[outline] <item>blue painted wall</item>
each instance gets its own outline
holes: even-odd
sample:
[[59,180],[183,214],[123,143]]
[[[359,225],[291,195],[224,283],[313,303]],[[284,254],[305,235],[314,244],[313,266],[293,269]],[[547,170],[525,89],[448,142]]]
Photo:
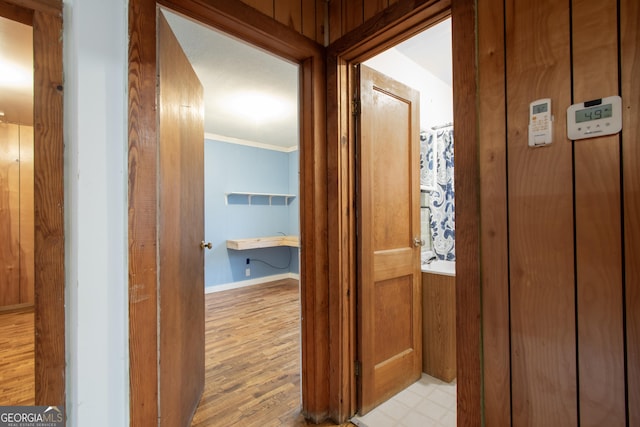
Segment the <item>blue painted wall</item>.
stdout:
[[[237,198],[225,204],[225,192],[243,192],[293,194],[298,195],[298,151],[288,153],[205,139],[205,238],[213,244],[212,250],[205,251],[205,286],[209,287],[279,274],[299,272],[298,249],[283,247],[236,251],[226,248],[226,240],[287,234],[299,235],[298,196],[287,205],[278,199],[270,206],[266,199],[255,198],[250,206],[246,202],[246,198]],[[254,259],[250,264],[251,276],[245,277],[246,258]],[[254,260],[262,260],[270,265]]]

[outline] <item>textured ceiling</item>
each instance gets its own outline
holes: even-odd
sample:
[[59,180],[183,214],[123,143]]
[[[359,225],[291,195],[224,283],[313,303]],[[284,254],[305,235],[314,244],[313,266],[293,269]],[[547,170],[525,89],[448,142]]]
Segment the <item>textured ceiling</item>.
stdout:
[[[176,15],[168,11],[163,11],[170,25],[205,89],[205,132],[267,145],[290,148],[298,146],[298,92],[299,70],[298,66],[209,28]],[[267,119],[260,119],[256,103],[249,100],[247,94],[259,94],[267,99],[266,112],[279,112],[278,116]],[[235,100],[241,97],[245,98],[240,101],[239,110],[233,108]]]

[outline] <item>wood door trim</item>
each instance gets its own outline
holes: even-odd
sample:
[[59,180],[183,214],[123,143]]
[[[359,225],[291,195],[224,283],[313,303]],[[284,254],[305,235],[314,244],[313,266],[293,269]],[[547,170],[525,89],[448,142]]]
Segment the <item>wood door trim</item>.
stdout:
[[350,298],[355,288],[355,219],[352,211],[355,192],[355,145],[350,97],[353,89],[353,66],[425,28],[438,22],[450,14],[452,18],[454,77],[454,120],[457,124],[456,133],[456,204],[460,210],[456,215],[457,228],[456,237],[459,254],[457,265],[456,307],[457,313],[456,328],[458,385],[457,390],[458,424],[468,426],[479,426],[482,422],[480,343],[480,305],[479,196],[477,132],[477,113],[475,97],[468,94],[476,94],[476,9],[474,0],[445,0],[438,2],[426,2],[407,13],[399,2],[372,18],[370,22],[350,33],[328,46],[328,72],[329,92],[327,111],[336,113],[328,116],[328,168],[334,173],[329,177],[330,227],[330,241],[339,242],[330,259],[331,283],[330,293],[335,302],[332,307],[332,331],[332,341],[344,352],[339,355],[332,354],[332,393],[341,393],[342,398],[337,408],[335,419],[341,421],[356,412],[356,383],[354,373],[355,347],[355,314],[354,298]]
[[13,1],[9,0],[0,0],[0,16],[26,25],[33,26],[33,10],[29,9],[16,5]]
[[64,216],[64,151],[63,128],[63,70],[61,33],[62,29],[62,0],[4,0],[1,10],[12,12],[10,18],[18,18],[19,22],[27,23],[31,16],[33,29],[34,71],[34,179],[37,184],[34,188],[34,241],[35,253],[34,268],[35,378],[35,404],[64,406],[65,402],[65,307],[64,290],[65,283]]
[[264,14],[257,12],[256,9],[240,1],[216,0],[158,0],[157,3],[174,11],[185,15],[205,25],[210,26],[241,39],[255,46],[263,48],[270,52],[299,63],[310,57],[317,55],[322,56],[324,48],[319,44]]
[[455,174],[456,192],[456,346],[458,384],[457,393],[457,412],[459,425],[468,426],[477,426],[484,425],[482,413],[483,401],[482,395],[481,362],[481,308],[480,243],[480,190],[479,171],[477,85],[477,10],[475,1],[467,0],[452,0],[452,16],[454,119],[456,126],[456,160],[457,166]]
[[485,29],[482,37],[478,41],[478,54],[479,68],[484,71],[478,77],[479,113],[483,118],[483,126],[479,129],[480,175],[481,187],[491,189],[480,194],[482,232],[481,236],[482,292],[483,304],[482,317],[483,345],[491,350],[491,357],[485,357],[483,363],[484,418],[486,425],[511,425],[511,400],[504,397],[511,393],[510,344],[509,330],[503,326],[509,324],[509,269],[507,193],[507,166],[505,143],[507,139],[505,126],[506,108],[504,5],[503,0],[489,0],[478,12],[478,26]]
[[63,1],[61,0],[2,0],[2,2],[21,8],[28,11],[36,11],[57,16],[61,18],[62,17]]
[[[327,186],[325,108],[326,90],[324,48],[240,2],[187,0],[164,1],[160,4],[300,64],[301,82],[300,212],[302,256],[301,264],[302,344],[302,379],[303,413],[314,421],[322,421],[329,413],[329,332],[327,221]],[[156,165],[157,153],[155,105],[156,88],[156,0],[129,0],[129,308],[130,364],[130,419],[132,425],[143,425],[156,418],[158,411],[157,366],[157,272],[156,254],[157,222]]]
[[51,14],[37,10],[34,13],[34,58],[42,60],[42,72],[35,66],[34,93],[34,206],[35,289],[35,349],[36,405],[65,405],[65,301],[64,186],[63,92],[63,70],[61,33],[63,28],[61,14]]

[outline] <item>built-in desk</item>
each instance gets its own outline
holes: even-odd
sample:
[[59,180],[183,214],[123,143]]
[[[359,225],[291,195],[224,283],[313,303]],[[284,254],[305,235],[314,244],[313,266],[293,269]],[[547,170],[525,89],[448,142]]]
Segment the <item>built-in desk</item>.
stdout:
[[292,247],[299,247],[299,240],[298,236],[288,236],[281,235],[277,236],[274,236],[227,240],[227,249],[242,250],[262,248],[277,247],[285,246]]

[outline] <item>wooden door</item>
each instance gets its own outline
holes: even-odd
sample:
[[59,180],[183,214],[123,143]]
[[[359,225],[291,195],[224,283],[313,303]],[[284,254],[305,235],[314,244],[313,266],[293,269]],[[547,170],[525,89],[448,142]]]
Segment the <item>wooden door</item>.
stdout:
[[158,25],[159,109],[159,174],[158,178],[159,222],[158,244],[159,248],[159,382],[160,425],[183,426],[189,425],[202,393],[204,384],[204,256],[200,243],[204,235],[204,153],[203,88],[163,15],[159,13]]
[[419,93],[365,66],[360,66],[360,117],[358,128],[359,183],[358,188],[358,328],[359,346],[358,351],[361,368],[359,386],[359,411],[364,414],[420,378],[422,365],[421,316],[419,189]]
[[0,306],[10,306],[29,305],[34,303],[34,201],[33,148],[34,135],[32,126],[21,125],[10,123],[0,123],[0,236],[5,236],[0,242]]

